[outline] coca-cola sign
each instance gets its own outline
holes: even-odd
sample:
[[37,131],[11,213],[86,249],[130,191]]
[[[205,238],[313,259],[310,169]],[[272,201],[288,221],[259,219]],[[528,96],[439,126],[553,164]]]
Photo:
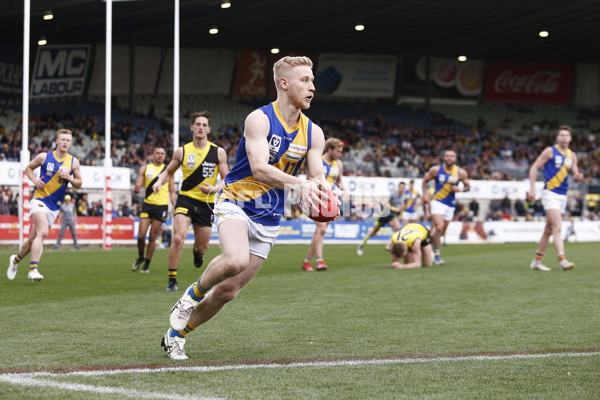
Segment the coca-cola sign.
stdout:
[[573,64],[507,63],[493,62],[488,69],[485,91],[485,100],[490,101],[530,102],[545,103],[570,103],[573,84]]

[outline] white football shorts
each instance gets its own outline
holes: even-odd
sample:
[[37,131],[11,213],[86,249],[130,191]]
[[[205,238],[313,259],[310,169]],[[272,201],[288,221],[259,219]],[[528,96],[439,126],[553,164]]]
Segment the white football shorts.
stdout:
[[454,216],[455,208],[447,205],[438,200],[432,200],[430,203],[430,213],[433,215],[443,215],[445,221],[452,221]]
[[237,205],[226,201],[222,201],[215,204],[214,210],[215,220],[217,227],[222,223],[228,220],[235,219],[241,220],[246,223],[248,230],[249,252],[261,258],[266,259],[278,236],[279,226],[272,226],[260,224],[250,219],[246,213]]
[[567,201],[569,196],[555,193],[550,190],[543,190],[541,196],[541,201],[545,210],[549,210],[554,209],[560,210],[560,212],[564,214],[566,210]]
[[43,211],[46,213],[48,224],[49,229],[51,228],[59,213],[59,210],[50,210],[47,205],[38,199],[32,199],[30,202],[30,213],[32,217],[34,213]]

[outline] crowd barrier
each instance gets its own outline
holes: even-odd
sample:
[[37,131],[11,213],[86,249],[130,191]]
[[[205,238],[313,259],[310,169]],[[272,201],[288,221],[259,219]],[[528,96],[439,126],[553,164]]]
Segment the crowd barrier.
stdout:
[[[542,234],[546,222],[540,221],[531,222],[492,221],[488,222],[451,222],[446,233],[446,244],[469,243],[497,243],[520,242],[536,242]],[[334,244],[358,244],[373,226],[373,222],[357,221],[336,221],[328,226],[325,237],[325,243]],[[279,232],[278,243],[297,243],[308,244],[313,236],[315,225],[312,221],[291,220],[293,221],[282,221]],[[600,221],[578,221],[570,222],[564,221],[562,228],[562,236],[574,241],[587,242],[600,241]],[[78,217],[76,225],[78,240],[81,244],[102,244],[102,217]],[[120,245],[134,244],[138,236],[138,218],[114,218],[112,232],[113,244]],[[1,215],[0,220],[0,244],[17,244],[19,236],[19,225],[17,216]],[[387,226],[380,229],[377,235],[371,239],[369,243],[386,243],[392,234],[392,229]],[[46,244],[55,244],[60,230],[60,221],[56,221],[49,233]],[[185,243],[193,243],[193,230],[190,224]],[[218,239],[216,227],[212,227],[211,242],[216,243]],[[63,237],[63,243],[68,244],[72,242],[69,229]],[[167,219],[165,227],[169,232],[172,228],[172,219]]]

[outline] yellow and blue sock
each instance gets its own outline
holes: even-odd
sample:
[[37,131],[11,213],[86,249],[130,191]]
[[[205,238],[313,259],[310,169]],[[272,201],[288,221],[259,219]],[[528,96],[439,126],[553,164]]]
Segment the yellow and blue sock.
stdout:
[[439,247],[435,247],[434,250],[434,254],[435,258],[439,259],[441,256],[440,252],[440,248]]
[[14,260],[14,261],[17,265],[22,259],[22,258],[18,252]]
[[[541,262],[542,259],[544,255],[544,253],[538,252],[536,252],[535,259],[535,261]],[[560,256],[559,257],[560,259]]]
[[188,323],[184,329],[180,331],[174,331],[171,327],[169,331],[169,336],[172,337],[176,337],[185,338],[187,334],[196,329],[196,326],[191,325],[188,321]]
[[565,260],[566,260],[566,256],[563,254],[559,255],[558,256],[559,262],[561,262]]
[[38,265],[39,262],[35,261],[31,261],[30,264],[30,268],[29,270],[31,271],[35,269],[37,269]]
[[325,262],[324,261],[323,257],[317,257],[316,260],[317,263],[321,262]]
[[312,259],[312,257],[305,257],[304,262],[307,263],[305,262],[311,263]]
[[208,291],[208,289],[204,289],[200,284],[200,280],[197,281],[188,291],[188,295],[194,300],[200,302],[198,301],[202,300]]

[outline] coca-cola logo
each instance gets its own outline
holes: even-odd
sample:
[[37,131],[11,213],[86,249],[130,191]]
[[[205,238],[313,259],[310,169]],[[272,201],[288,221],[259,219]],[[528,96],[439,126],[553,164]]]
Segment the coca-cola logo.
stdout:
[[556,94],[558,90],[560,82],[559,81],[562,76],[562,72],[558,71],[544,70],[540,70],[530,74],[525,73],[521,74],[516,73],[511,69],[507,69],[498,76],[494,82],[494,90],[498,93],[508,93],[549,94]]

